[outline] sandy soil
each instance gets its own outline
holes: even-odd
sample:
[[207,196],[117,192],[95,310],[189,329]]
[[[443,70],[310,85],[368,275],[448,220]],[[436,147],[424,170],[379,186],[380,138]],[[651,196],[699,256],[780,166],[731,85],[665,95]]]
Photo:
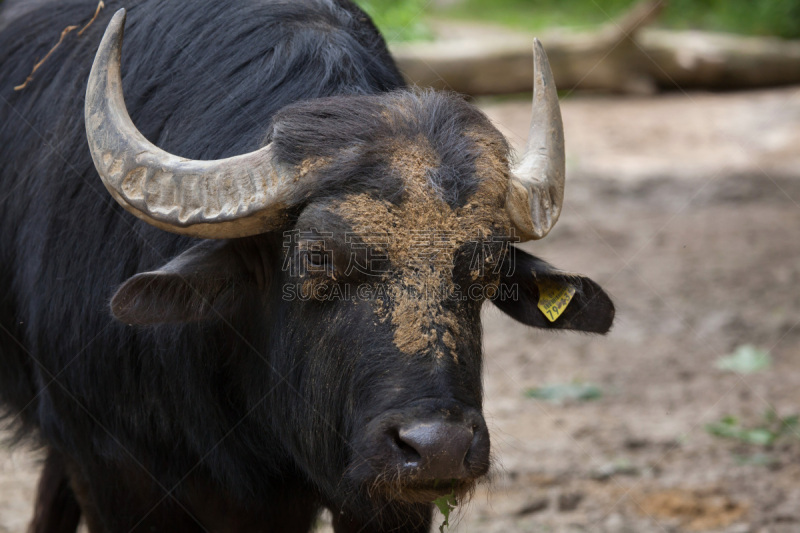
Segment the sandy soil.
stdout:
[[[800,99],[800,87],[718,95],[677,93],[650,98],[568,97],[563,103],[570,180],[562,220],[548,239],[524,247],[564,269],[585,273],[603,285],[616,301],[618,316],[615,328],[607,337],[542,332],[521,326],[487,305],[485,314],[486,408],[496,464],[489,480],[457,516],[453,532],[560,532],[653,533],[693,531],[776,533],[800,531],[800,435],[789,435],[766,447],[710,436],[705,426],[731,414],[755,426],[769,407],[783,417],[800,412]],[[36,459],[23,451],[0,454],[0,532],[24,532],[36,477]],[[518,147],[526,136],[529,106],[525,100],[485,101],[479,104]],[[576,381],[597,384],[604,395],[595,401],[552,404],[524,396],[529,387]],[[717,369],[714,361],[747,342],[770,351],[773,365],[761,373],[743,376]]]

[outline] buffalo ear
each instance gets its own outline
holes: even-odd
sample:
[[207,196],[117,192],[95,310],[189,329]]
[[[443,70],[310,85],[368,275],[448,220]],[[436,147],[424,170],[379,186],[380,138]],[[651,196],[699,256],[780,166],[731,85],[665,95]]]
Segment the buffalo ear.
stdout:
[[111,300],[111,310],[114,317],[122,322],[133,325],[148,325],[192,322],[228,316],[245,291],[252,291],[256,283],[247,266],[248,262],[242,254],[243,250],[234,245],[232,241],[205,241],[190,248],[157,270],[137,274],[122,284]]
[[[504,271],[508,273],[501,280],[501,289],[493,303],[501,310],[518,321],[530,326],[549,329],[567,329],[598,333],[606,333],[610,328],[614,319],[615,311],[612,301],[599,285],[587,277],[558,270],[547,263],[515,247],[508,256]],[[555,300],[569,301],[565,308],[561,305],[560,313],[550,311],[548,315],[552,318],[558,315],[553,321],[539,307],[541,294],[544,290],[545,297],[555,295]]]

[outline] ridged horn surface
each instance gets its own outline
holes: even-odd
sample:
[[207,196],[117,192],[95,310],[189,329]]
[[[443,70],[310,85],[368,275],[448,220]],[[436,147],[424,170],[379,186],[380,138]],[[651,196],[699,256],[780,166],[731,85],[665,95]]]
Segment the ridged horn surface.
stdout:
[[565,155],[563,127],[557,92],[548,60],[540,41],[534,39],[534,84],[532,118],[525,152],[518,165],[513,169],[506,206],[509,215],[523,240],[540,239],[547,235],[559,218],[564,197],[565,177]]
[[106,187],[114,198],[128,211],[149,223],[167,231],[204,238],[231,238],[257,234],[280,226],[295,176],[274,163],[269,145],[250,153],[219,160],[191,160],[168,153],[148,141],[137,129],[129,117],[124,101],[120,68],[121,51],[126,12],[121,8],[113,17],[107,28],[95,58],[89,79],[85,104],[85,120],[87,137],[94,163]]

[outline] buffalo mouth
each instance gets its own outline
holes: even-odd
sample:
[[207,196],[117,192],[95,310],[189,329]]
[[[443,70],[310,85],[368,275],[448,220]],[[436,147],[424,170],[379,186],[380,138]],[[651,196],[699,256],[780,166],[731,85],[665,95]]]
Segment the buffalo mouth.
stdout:
[[398,480],[390,481],[380,477],[367,488],[368,495],[373,498],[410,503],[430,503],[443,496],[453,495],[459,503],[470,498],[478,479],[421,480]]

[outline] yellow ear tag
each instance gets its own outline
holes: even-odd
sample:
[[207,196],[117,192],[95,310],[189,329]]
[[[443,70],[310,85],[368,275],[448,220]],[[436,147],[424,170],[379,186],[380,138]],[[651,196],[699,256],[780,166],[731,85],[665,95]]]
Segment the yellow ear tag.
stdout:
[[576,291],[573,286],[551,281],[538,281],[537,285],[539,289],[540,295],[538,303],[538,307],[551,323],[556,321],[565,310],[573,297]]

